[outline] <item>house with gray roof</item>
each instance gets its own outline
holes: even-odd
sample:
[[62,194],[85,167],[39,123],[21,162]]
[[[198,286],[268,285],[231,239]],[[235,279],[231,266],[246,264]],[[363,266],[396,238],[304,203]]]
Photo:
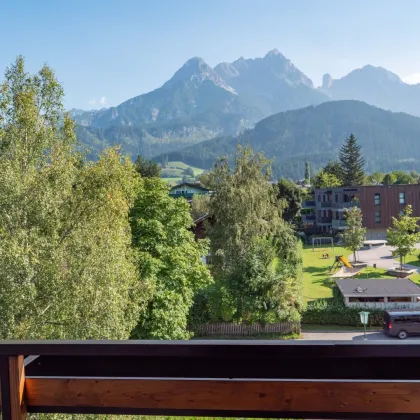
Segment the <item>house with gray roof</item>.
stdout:
[[389,309],[396,308],[420,308],[420,287],[408,278],[394,279],[360,279],[348,278],[346,279],[340,279],[336,281],[337,286],[344,300],[345,305],[350,307],[379,308]]

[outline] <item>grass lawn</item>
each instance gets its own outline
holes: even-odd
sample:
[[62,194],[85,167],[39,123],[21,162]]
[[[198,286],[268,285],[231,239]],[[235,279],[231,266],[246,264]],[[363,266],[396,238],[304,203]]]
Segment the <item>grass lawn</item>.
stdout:
[[[303,251],[303,291],[304,301],[310,301],[321,298],[328,298],[332,297],[332,287],[336,279],[330,277],[331,274],[335,274],[331,270],[336,255],[341,255],[348,256],[351,252],[342,247],[335,247],[333,252],[330,247],[316,248],[314,252],[311,247],[305,247]],[[386,270],[382,269],[375,269],[371,267],[367,267],[362,270],[358,276],[360,278],[393,278],[386,275]],[[328,252],[329,259],[323,259],[321,255]]]

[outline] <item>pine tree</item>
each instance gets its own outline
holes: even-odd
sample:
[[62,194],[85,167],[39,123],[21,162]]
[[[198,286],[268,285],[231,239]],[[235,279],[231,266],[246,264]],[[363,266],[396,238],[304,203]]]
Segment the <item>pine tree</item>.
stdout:
[[340,148],[339,157],[341,166],[343,185],[346,186],[355,186],[362,185],[364,181],[365,174],[364,173],[364,165],[365,161],[360,151],[361,147],[357,142],[356,138],[352,133],[346,140],[344,145]]
[[310,166],[308,161],[306,161],[305,164],[305,183],[308,184],[310,183]]

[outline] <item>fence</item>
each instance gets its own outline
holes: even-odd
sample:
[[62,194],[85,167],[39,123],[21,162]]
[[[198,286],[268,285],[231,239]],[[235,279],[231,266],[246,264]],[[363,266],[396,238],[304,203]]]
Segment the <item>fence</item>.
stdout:
[[[119,415],[204,417],[328,419],[420,419],[419,383],[420,347],[418,340],[405,343],[389,340],[372,342],[368,341],[242,340],[142,341],[88,341],[0,341],[0,356],[1,415],[3,420],[25,420],[30,413],[102,414],[106,420],[112,414]],[[24,359],[23,355],[33,355]]]
[[200,337],[211,336],[249,336],[269,334],[282,334],[300,333],[300,322],[285,322],[281,323],[259,324],[258,323],[250,324],[221,323],[205,324],[191,326],[190,329],[195,335]]

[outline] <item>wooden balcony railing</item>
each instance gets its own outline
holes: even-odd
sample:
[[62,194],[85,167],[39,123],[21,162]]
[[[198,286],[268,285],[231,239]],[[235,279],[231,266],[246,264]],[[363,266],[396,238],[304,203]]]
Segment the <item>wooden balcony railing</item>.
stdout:
[[[380,418],[420,418],[420,341],[399,342],[394,340],[365,342],[255,341],[199,340],[195,341],[95,342],[1,342],[0,347],[0,367],[2,420],[24,419],[27,413],[81,413],[193,416],[308,418]],[[24,359],[23,355],[35,355]]]

